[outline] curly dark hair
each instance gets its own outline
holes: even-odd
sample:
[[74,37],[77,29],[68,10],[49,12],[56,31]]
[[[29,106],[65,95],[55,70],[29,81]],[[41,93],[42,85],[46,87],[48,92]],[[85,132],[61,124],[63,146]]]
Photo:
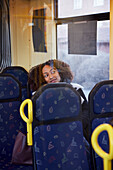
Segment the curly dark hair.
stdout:
[[55,60],[49,60],[44,63],[38,65],[33,67],[29,70],[28,82],[30,86],[30,88],[32,91],[36,91],[39,87],[45,84],[47,84],[47,83],[44,78],[42,72],[43,67],[46,65],[48,65],[52,67],[55,67],[58,71],[61,78],[61,82],[65,82],[70,83],[73,79],[73,75],[69,65],[66,63],[62,61],[54,59]]

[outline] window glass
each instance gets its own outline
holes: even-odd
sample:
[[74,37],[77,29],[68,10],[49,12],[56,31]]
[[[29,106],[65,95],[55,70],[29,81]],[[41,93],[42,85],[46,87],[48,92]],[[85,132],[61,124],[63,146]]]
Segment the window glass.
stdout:
[[84,15],[95,14],[99,13],[108,12],[110,11],[110,0],[86,0],[88,1],[84,0],[58,0],[58,18],[72,17]]
[[69,54],[68,51],[68,24],[58,25],[57,28],[57,41],[58,59],[60,59],[66,62],[70,65],[72,70],[74,74],[74,78],[73,83],[78,83],[84,87],[84,92],[85,92],[87,96],[89,92],[98,81],[109,79],[109,23],[110,25],[109,21],[98,21],[97,24],[97,54],[95,55],[89,55]]

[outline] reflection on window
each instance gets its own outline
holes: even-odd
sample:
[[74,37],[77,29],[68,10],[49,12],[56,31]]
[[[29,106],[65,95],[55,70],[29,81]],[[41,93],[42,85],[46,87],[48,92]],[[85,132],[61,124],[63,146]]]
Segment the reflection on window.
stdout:
[[94,0],[94,6],[100,6],[104,5],[104,0]]
[[74,9],[81,9],[82,7],[82,0],[74,0]]

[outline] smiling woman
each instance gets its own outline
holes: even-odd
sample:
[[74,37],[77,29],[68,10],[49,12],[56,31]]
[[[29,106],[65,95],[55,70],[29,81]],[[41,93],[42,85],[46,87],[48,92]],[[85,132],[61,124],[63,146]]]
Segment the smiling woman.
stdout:
[[29,74],[29,83],[31,91],[33,92],[37,90],[38,90],[39,87],[45,84],[51,83],[64,82],[70,83],[73,79],[73,75],[71,71],[70,66],[66,63],[63,62],[59,60],[48,60],[48,61],[39,65],[35,66],[34,67],[30,69]]

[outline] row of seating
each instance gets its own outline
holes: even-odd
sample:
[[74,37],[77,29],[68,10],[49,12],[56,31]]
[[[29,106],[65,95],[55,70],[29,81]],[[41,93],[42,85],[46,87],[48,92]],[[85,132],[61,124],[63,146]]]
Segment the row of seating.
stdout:
[[[33,106],[33,128],[34,158],[35,162],[34,166],[29,166],[15,165],[11,164],[11,155],[14,144],[15,138],[17,134],[18,130],[25,132],[26,128],[25,122],[21,118],[19,112],[20,105],[25,99],[29,97],[27,79],[28,81],[28,74],[26,70],[24,73],[24,69],[20,67],[10,67],[8,72],[7,67],[0,76],[0,142],[0,169],[24,169],[28,170],[35,169],[43,170],[46,169],[51,170],[56,168],[56,170],[61,169],[69,170],[67,169],[71,168],[72,170],[77,169],[95,169],[99,170],[103,169],[103,162],[101,158],[94,152],[90,142],[90,155],[87,154],[85,145],[83,133],[82,120],[83,117],[81,107],[80,97],[76,91],[71,85],[64,83],[53,84],[49,84],[40,88],[32,98]],[[109,80],[97,83],[89,94],[88,100],[89,106],[89,139],[93,131],[97,126],[103,123],[109,123],[113,116],[113,107],[112,103],[113,95],[113,80]],[[99,137],[99,142],[106,152],[109,152],[109,142],[107,133],[103,132]]]
[[27,91],[28,72],[23,68],[21,67],[9,67],[5,69],[4,69],[2,73],[0,75],[0,170],[33,170],[33,168],[32,166],[22,165],[18,165],[12,164],[12,153],[16,137],[18,133],[18,131],[20,131],[26,134],[26,124],[21,118],[19,111],[22,101],[28,98]]
[[[56,166],[59,165],[62,169],[67,167],[67,170],[71,167],[71,169],[94,169],[99,170],[103,169],[103,161],[94,151],[90,141],[90,155],[87,154],[86,149],[84,145],[84,140],[83,132],[82,121],[84,117],[81,111],[81,104],[80,99],[77,95],[77,92],[68,84],[63,83],[59,84],[49,84],[41,88],[32,98],[34,106],[34,127],[33,125],[35,135],[34,136],[34,140],[36,145],[41,152],[36,152],[35,154],[36,162],[40,161],[40,164],[37,164],[37,170],[39,166],[41,170],[47,166],[51,167],[48,169],[53,169],[56,160]],[[89,137],[91,140],[91,136],[95,128],[101,124],[106,123],[110,124],[110,122],[113,117],[113,103],[112,105],[113,97],[113,80],[108,80],[97,83],[94,88],[90,92],[88,100],[89,106]],[[103,149],[107,153],[109,153],[109,141],[107,131],[103,131],[99,136],[99,144]],[[59,155],[56,154],[56,150],[51,150],[54,152],[48,151],[49,147],[46,142],[52,146],[50,147],[58,146],[58,151]],[[50,164],[46,162],[48,157],[40,155],[43,152],[49,155],[52,159],[50,162]],[[64,158],[59,156],[60,155],[65,156],[65,160],[67,164],[62,165],[61,161]],[[66,139],[66,134],[70,136],[72,140],[69,145],[68,137]],[[54,140],[54,136],[56,136],[60,139],[58,141]],[[66,154],[67,148],[69,149],[70,154],[68,155]],[[58,143],[62,143],[65,147],[65,150],[64,148]],[[72,142],[77,147],[72,147]],[[42,142],[39,136],[44,140]],[[52,131],[49,135],[48,131]],[[73,158],[75,154],[76,159]],[[42,168],[41,165],[45,165]],[[70,150],[68,147],[70,145]],[[53,165],[51,162],[54,162]],[[85,153],[86,155],[82,154]],[[82,149],[79,148],[82,147]],[[64,153],[64,155],[61,154]],[[60,128],[60,133],[59,131]]]

